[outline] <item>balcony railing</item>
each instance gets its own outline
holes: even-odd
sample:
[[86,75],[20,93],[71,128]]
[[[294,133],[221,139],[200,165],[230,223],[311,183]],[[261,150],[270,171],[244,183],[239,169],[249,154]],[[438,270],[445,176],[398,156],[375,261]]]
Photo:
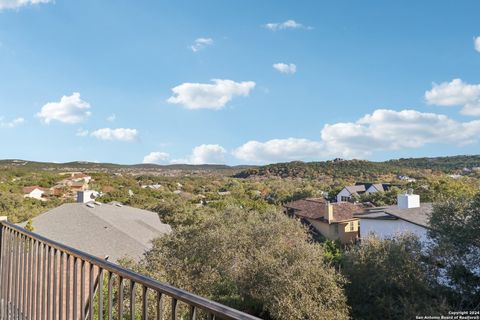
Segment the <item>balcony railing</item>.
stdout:
[[180,289],[160,282],[96,257],[48,239],[3,220],[0,229],[1,233],[0,262],[0,319],[39,319],[43,320],[84,319],[213,319],[260,319]]

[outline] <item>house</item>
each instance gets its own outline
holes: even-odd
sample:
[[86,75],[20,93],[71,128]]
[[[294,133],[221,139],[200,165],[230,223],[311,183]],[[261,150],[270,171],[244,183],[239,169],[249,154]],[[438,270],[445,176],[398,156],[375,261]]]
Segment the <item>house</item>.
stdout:
[[47,189],[37,186],[28,186],[23,188],[23,193],[25,198],[33,198],[38,200],[45,201],[46,199],[44,196],[47,190]]
[[139,209],[115,203],[103,204],[96,202],[84,203],[77,199],[81,202],[64,204],[32,219],[35,232],[45,237],[66,245],[91,254],[102,259],[108,257],[109,261],[116,262],[121,258],[128,256],[137,261],[141,258],[145,251],[151,248],[151,243],[153,239],[160,237],[171,232],[171,227],[161,222],[157,213]]
[[421,203],[419,195],[415,195],[411,191],[397,196],[397,205],[379,208],[371,208],[362,213],[354,214],[360,221],[361,228],[360,233],[361,238],[365,237],[371,234],[376,234],[380,239],[391,238],[399,234],[408,232],[418,236],[421,241],[427,241],[428,237],[429,223],[429,216],[432,211],[432,203]]
[[358,238],[359,234],[359,220],[354,214],[363,212],[370,206],[365,204],[345,202],[331,203],[322,198],[309,198],[295,201],[284,205],[284,212],[291,217],[299,218],[305,223],[311,226],[314,230],[322,235],[326,238],[332,240],[337,240],[344,244],[355,242]]
[[361,194],[366,193],[384,192],[390,189],[391,185],[387,183],[379,183],[375,184],[369,183],[357,183],[356,185],[348,186],[344,187],[336,196],[337,202],[345,202],[350,201],[354,198],[359,197]]

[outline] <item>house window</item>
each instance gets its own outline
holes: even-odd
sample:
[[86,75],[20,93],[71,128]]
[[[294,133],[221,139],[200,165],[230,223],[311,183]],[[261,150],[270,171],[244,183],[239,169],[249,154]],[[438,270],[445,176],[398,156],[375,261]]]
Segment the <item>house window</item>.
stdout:
[[338,224],[334,224],[334,234],[337,235],[338,235],[339,231],[339,229]]
[[341,201],[344,202],[348,202],[350,199],[350,197],[346,196],[341,196]]
[[351,221],[349,224],[350,231],[354,231],[355,227],[354,221]]

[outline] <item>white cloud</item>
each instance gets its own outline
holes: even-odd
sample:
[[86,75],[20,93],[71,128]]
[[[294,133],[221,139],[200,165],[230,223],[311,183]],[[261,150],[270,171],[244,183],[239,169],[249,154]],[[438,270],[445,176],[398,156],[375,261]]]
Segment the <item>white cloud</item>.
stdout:
[[281,73],[289,74],[293,74],[296,73],[296,65],[291,63],[290,64],[282,63],[277,63],[273,64],[273,66],[274,70],[275,69]]
[[257,85],[252,81],[236,82],[231,80],[213,79],[213,84],[193,83],[184,83],[173,88],[173,94],[167,101],[168,103],[181,105],[188,109],[214,109],[216,110],[224,108],[227,103],[235,96],[248,96],[250,92]]
[[326,124],[321,132],[321,138],[326,154],[349,158],[363,158],[376,151],[385,150],[397,150],[407,148],[418,148],[433,143],[452,143],[456,145],[462,145],[477,142],[480,131],[480,121],[458,122],[443,115],[431,113],[424,113],[413,110],[398,111],[383,109],[379,109],[370,114],[366,115],[355,122],[337,123],[332,125]]
[[284,22],[278,23],[268,23],[263,26],[268,29],[273,31],[289,29],[312,29],[312,27],[302,25],[302,24],[290,19]]
[[24,123],[25,121],[25,119],[21,117],[16,118],[10,121],[5,121],[3,117],[0,117],[0,127],[3,128],[13,128],[18,126]]
[[451,119],[444,115],[431,113],[424,113],[413,110],[398,111],[383,109],[379,109],[370,114],[366,115],[354,122],[337,123],[325,125],[321,131],[321,138],[317,141],[296,138],[280,139],[275,139],[264,142],[250,141],[235,149],[232,154],[237,158],[244,161],[259,163],[268,163],[281,161],[306,160],[337,157],[350,158],[365,158],[373,153],[388,150],[396,150],[422,147],[428,144],[441,143],[457,145],[463,145],[480,142],[480,120],[465,122],[459,122]]
[[233,155],[238,159],[249,162],[263,163],[285,161],[302,160],[308,158],[317,158],[322,156],[323,152],[323,144],[319,141],[313,141],[305,139],[290,138],[286,139],[275,139],[264,142],[250,141],[244,144],[233,151]]
[[463,106],[461,113],[466,115],[479,116],[480,114],[480,84],[469,84],[464,82],[460,79],[454,79],[450,82],[444,82],[440,84],[434,83],[431,90],[425,92],[425,99],[428,104],[442,106]]
[[106,120],[109,122],[114,122],[116,119],[116,115],[114,114],[111,115],[106,118]]
[[223,147],[217,144],[202,144],[192,149],[192,154],[186,159],[175,159],[170,162],[173,163],[198,164],[223,164],[225,161],[225,156],[227,152]]
[[51,3],[54,1],[52,0],[0,0],[0,10],[5,9],[14,9],[29,5],[32,5],[46,3]]
[[198,38],[194,41],[193,45],[190,46],[190,48],[193,52],[197,52],[213,44],[213,39],[209,38]]
[[138,136],[138,132],[136,129],[120,128],[113,129],[109,128],[104,128],[93,131],[90,135],[98,139],[103,140],[110,140],[123,141],[127,142],[136,140]]
[[44,105],[41,109],[41,111],[36,115],[40,118],[46,123],[48,124],[52,121],[57,121],[70,124],[80,123],[87,119],[92,113],[88,111],[90,108],[90,104],[80,99],[80,93],[75,92],[70,96],[63,96],[59,102],[51,102]]
[[474,38],[474,47],[477,52],[480,52],[480,36],[476,36],[478,37]]
[[143,162],[144,163],[149,163],[160,164],[167,163],[170,157],[171,156],[167,153],[163,152],[152,152],[150,153],[144,157]]

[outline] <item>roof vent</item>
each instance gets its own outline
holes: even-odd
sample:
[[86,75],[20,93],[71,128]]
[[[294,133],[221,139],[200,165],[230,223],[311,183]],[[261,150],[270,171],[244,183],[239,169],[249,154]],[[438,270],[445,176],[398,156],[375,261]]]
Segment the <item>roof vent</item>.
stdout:
[[115,203],[115,206],[119,207],[123,207],[123,205],[119,203]]
[[90,202],[85,205],[90,208],[95,208],[95,205],[92,203]]

